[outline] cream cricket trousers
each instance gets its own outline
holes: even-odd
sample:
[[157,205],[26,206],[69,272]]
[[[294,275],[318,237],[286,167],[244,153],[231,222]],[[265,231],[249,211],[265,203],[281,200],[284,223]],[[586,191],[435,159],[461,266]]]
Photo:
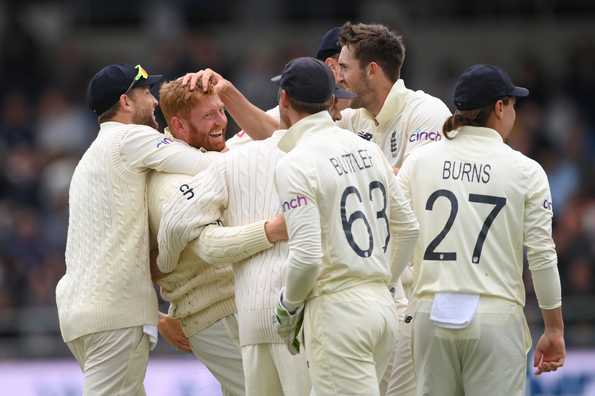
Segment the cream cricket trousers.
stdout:
[[513,302],[498,298],[491,298],[482,296],[474,319],[469,326],[463,329],[448,329],[436,326],[430,319],[432,299],[418,299],[416,314],[414,321],[413,348],[417,382],[417,395],[466,396],[524,396],[526,374],[527,354],[531,345],[530,333],[524,316],[523,307]]
[[386,285],[381,283],[374,283],[356,286],[341,291],[312,298],[306,302],[304,324],[305,348],[314,395],[319,396],[351,395],[374,396],[379,395],[379,384],[388,364],[394,345],[397,329],[397,314],[395,304]]
[[416,396],[416,382],[415,369],[413,357],[413,319],[415,315],[416,305],[415,300],[410,300],[409,304],[401,317],[399,319],[396,343],[394,349],[394,354],[391,359],[383,380],[385,387],[381,387],[381,394],[385,396]]
[[260,344],[246,345],[241,348],[246,382],[246,396],[262,396],[266,395],[277,396],[306,396],[310,394],[311,386],[305,354],[291,355],[285,344],[266,343]]
[[211,326],[189,337],[190,342],[193,353],[209,370],[221,385],[223,396],[241,396],[245,395],[243,369],[241,351],[239,346],[238,329],[238,324],[235,315],[230,315],[215,323]]
[[83,336],[67,343],[67,345],[79,363],[84,376],[83,396],[144,396],[145,392],[143,383],[148,362],[150,345],[148,336],[144,334],[142,326],[134,327],[96,333]]

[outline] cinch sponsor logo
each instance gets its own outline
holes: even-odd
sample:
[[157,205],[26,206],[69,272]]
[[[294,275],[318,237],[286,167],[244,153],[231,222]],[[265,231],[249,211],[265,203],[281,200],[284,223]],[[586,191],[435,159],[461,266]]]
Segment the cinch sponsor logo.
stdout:
[[283,201],[281,207],[282,205],[282,210],[285,212],[291,209],[294,209],[303,206],[307,205],[308,202],[306,197],[302,195],[297,195],[296,197],[288,201]]
[[422,131],[414,133],[410,136],[409,141],[410,143],[421,141],[438,141],[442,139],[442,136],[437,132],[433,132]]
[[193,199],[195,195],[192,187],[191,187],[187,184],[182,184],[179,188],[179,190],[187,200]]
[[162,145],[166,145],[174,142],[170,139],[166,137],[162,139],[158,142],[158,143],[156,147],[158,148]]

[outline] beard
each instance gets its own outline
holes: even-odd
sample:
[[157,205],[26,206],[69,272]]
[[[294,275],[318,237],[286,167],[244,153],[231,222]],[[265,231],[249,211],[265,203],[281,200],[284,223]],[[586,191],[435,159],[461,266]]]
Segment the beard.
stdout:
[[[191,130],[189,143],[193,147],[198,148],[202,148],[208,151],[215,151],[219,152],[225,150],[225,127],[218,129],[214,129],[206,133],[199,131],[194,125],[190,124],[189,129]],[[210,136],[210,133],[222,131],[221,136]]]
[[350,107],[354,109],[362,108],[366,108],[367,102],[365,99],[372,91],[372,87],[365,74],[361,73],[358,86],[350,87],[347,89],[349,90],[357,95],[356,97],[352,99]]
[[143,109],[136,112],[133,116],[133,123],[135,124],[148,126],[158,130],[159,126],[155,118],[154,108],[146,108],[148,109]]

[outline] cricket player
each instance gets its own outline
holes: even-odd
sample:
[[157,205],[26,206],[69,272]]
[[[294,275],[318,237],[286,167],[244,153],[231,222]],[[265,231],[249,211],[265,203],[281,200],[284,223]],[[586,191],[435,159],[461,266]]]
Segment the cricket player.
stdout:
[[516,98],[529,95],[527,89],[514,86],[509,76],[499,68],[489,65],[473,65],[461,75],[455,87],[454,101],[457,111],[444,124],[445,139],[416,151],[404,164],[398,175],[398,182],[411,202],[420,222],[421,232],[414,258],[414,294],[418,301],[414,321],[414,359],[417,376],[417,395],[525,395],[526,358],[531,340],[524,314],[525,294],[523,282],[523,248],[527,249],[527,259],[539,305],[542,311],[545,329],[537,344],[534,362],[537,374],[555,370],[563,365],[565,355],[560,285],[555,248],[551,234],[552,208],[550,191],[546,175],[540,165],[504,143],[514,126]]
[[[166,209],[162,218],[159,236],[160,260],[176,252],[169,247],[182,241],[199,240],[198,253],[203,260],[212,264],[213,271],[221,269],[220,265],[225,264],[228,247],[216,236],[209,236],[210,229],[222,229],[215,225],[208,225],[221,217],[225,225],[232,227],[251,223],[259,219],[273,216],[279,212],[279,201],[273,182],[275,165],[283,154],[275,145],[285,131],[277,131],[274,136],[266,140],[252,142],[232,150],[207,170],[199,174],[188,183],[195,195],[189,199],[181,194]],[[280,243],[269,249],[233,266],[235,289],[235,300],[238,314],[239,334],[247,395],[309,395],[311,387],[304,354],[292,356],[276,332],[272,318],[285,270],[283,265],[287,255],[287,243]]]
[[[169,335],[180,325],[183,332],[181,339],[188,339],[188,344],[173,342],[179,349],[191,351],[211,372],[220,381],[224,395],[244,395],[244,379],[241,354],[238,338],[238,327],[235,313],[233,272],[230,264],[242,260],[271,247],[279,233],[274,232],[276,224],[285,235],[285,225],[281,218],[268,222],[260,219],[252,224],[231,228],[214,226],[206,228],[205,235],[218,246],[225,246],[225,265],[212,267],[198,257],[198,241],[186,248],[173,268],[167,268],[158,281],[162,297],[170,303],[170,317],[161,317],[159,330],[173,341],[179,337]],[[224,133],[228,122],[220,99],[211,91],[205,93],[202,89],[191,91],[179,79],[161,85],[160,91],[160,106],[168,125],[165,131],[166,138],[201,150],[218,152],[225,148]],[[201,192],[188,186],[192,176],[153,172],[148,183],[148,198],[151,240],[156,245],[163,206],[181,194],[188,200]]]
[[177,142],[165,139],[156,129],[154,113],[157,103],[149,89],[160,80],[160,76],[151,76],[139,65],[112,64],[100,70],[91,80],[88,87],[89,106],[97,115],[100,126],[98,136],[84,154],[73,173],[69,193],[69,220],[67,244],[65,254],[66,272],[57,285],[56,298],[61,333],[65,342],[79,363],[84,376],[84,395],[145,395],[143,383],[150,348],[157,342],[158,307],[149,269],[149,244],[146,187],[147,173],[152,170],[193,175],[210,163],[209,156]]
[[277,311],[278,331],[293,352],[300,347],[298,332],[303,314],[305,346],[314,393],[318,396],[341,394],[380,395],[379,384],[393,350],[397,328],[397,311],[388,287],[391,280],[396,280],[411,258],[418,231],[418,224],[408,202],[397,190],[392,168],[378,146],[335,126],[328,112],[335,84],[331,70],[323,63],[313,58],[297,58],[286,65],[280,78],[279,108],[282,121],[290,127],[279,143],[279,148],[288,153],[277,165],[275,181],[288,227],[289,251],[284,289],[280,296]]
[[342,27],[339,39],[342,46],[339,58],[340,76],[338,82],[357,95],[350,108],[343,111],[341,120],[338,125],[364,136],[370,136],[370,140],[378,144],[393,167],[400,167],[410,152],[419,146],[441,139],[441,125],[450,115],[448,108],[441,100],[423,92],[407,89],[404,82],[399,76],[405,57],[405,49],[402,38],[383,25],[367,24],[353,24],[348,22]]
[[[235,148],[217,163],[188,183],[188,188],[193,191],[192,197],[181,194],[164,215],[160,236],[165,237],[166,247],[161,247],[161,255],[175,254],[169,247],[172,242],[183,240],[190,243],[194,240],[199,240],[198,252],[202,259],[214,265],[226,264],[229,248],[221,238],[211,234],[222,228],[209,224],[222,217],[226,225],[233,226],[244,224],[275,215],[279,210],[279,200],[273,181],[276,164],[284,153],[277,148],[278,141],[286,131],[276,131],[273,137]],[[287,256],[287,244],[280,244],[274,248],[253,257],[234,266],[236,303],[238,310],[241,345],[246,384],[246,394],[251,395],[276,395],[297,396],[309,394],[311,388],[304,354],[292,356],[276,331],[272,320],[285,272],[284,264]],[[335,89],[335,94],[342,99],[351,99],[353,95],[345,91]],[[194,230],[191,234],[185,234],[190,227]],[[218,80],[217,84],[225,84],[224,80]],[[219,86],[213,85],[213,91],[217,90]]]
[[[451,114],[446,105],[441,100],[422,91],[414,91],[407,88],[400,74],[405,58],[405,48],[402,37],[391,31],[386,26],[374,24],[353,24],[348,22],[342,27],[339,39],[342,48],[339,57],[340,72],[338,81],[348,89],[357,94],[349,109],[344,110],[338,125],[378,144],[394,169],[398,171],[409,154],[416,149],[425,145],[442,139],[441,129],[444,122]],[[409,300],[407,310],[403,309],[407,302],[402,296],[397,301],[400,307],[399,334],[394,356],[382,385],[386,396],[415,396],[415,375],[412,348],[412,320],[416,301],[410,297],[413,278],[409,267],[402,273],[401,280]]]

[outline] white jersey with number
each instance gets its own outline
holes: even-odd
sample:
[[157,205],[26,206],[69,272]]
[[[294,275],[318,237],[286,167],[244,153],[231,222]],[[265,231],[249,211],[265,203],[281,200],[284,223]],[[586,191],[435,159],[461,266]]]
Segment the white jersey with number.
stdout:
[[493,129],[463,126],[453,140],[444,140],[418,150],[405,162],[397,177],[398,182],[410,200],[420,223],[421,231],[414,258],[414,294],[418,296],[443,292],[459,292],[499,297],[524,305],[525,293],[522,276],[523,268],[523,247],[527,249],[529,267],[535,279],[535,273],[541,271],[557,271],[557,258],[551,234],[552,206],[548,181],[545,173],[539,164],[507,146]]
[[451,114],[447,106],[439,99],[421,91],[414,91],[406,88],[403,80],[399,79],[392,87],[380,111],[376,117],[363,108],[355,109],[346,109],[341,113],[342,119],[337,122],[338,126],[352,131],[365,138],[374,142],[379,145],[392,166],[400,167],[410,152],[416,148],[432,142],[442,140],[441,132],[443,123]]
[[[323,111],[307,117],[292,126],[279,144],[281,150],[290,152],[278,163],[275,180],[288,227],[290,252],[286,294],[288,301],[300,302],[308,297],[331,292],[369,282],[390,282],[392,273],[389,263],[390,245],[411,237],[414,241],[417,234],[417,223],[408,203],[396,188],[396,182],[390,166],[377,145],[363,140],[349,132],[334,125],[329,112]],[[291,284],[290,274],[292,270],[309,272],[308,279]],[[401,270],[409,259],[405,257],[399,264]]]

